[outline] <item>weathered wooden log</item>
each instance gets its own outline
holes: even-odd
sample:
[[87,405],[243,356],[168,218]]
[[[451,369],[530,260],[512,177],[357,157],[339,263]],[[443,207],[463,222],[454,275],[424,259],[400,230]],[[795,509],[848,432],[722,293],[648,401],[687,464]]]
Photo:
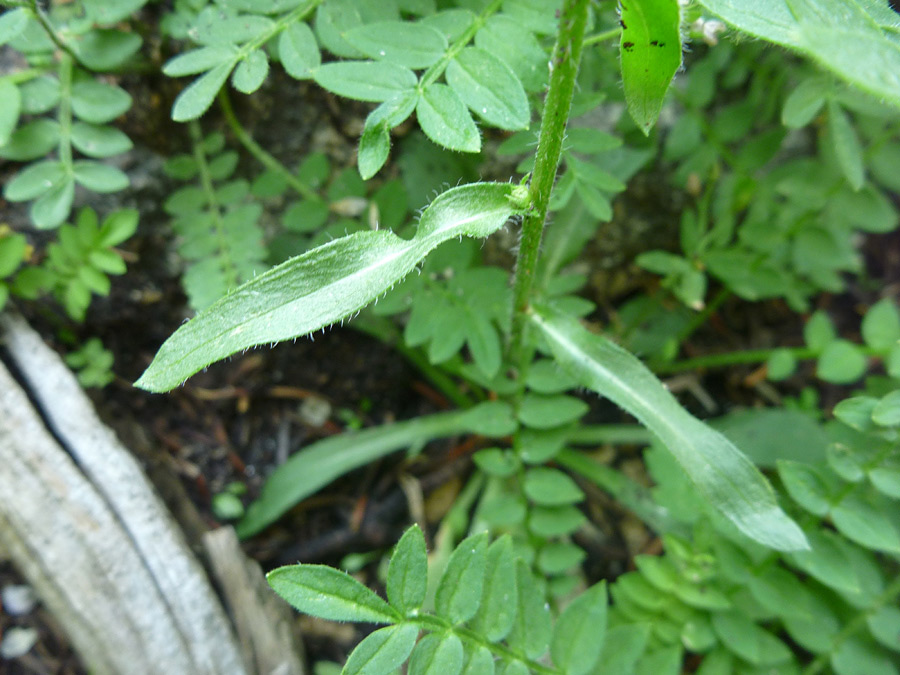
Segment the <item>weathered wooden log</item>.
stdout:
[[[71,372],[22,319],[10,314],[0,316],[1,338],[22,386],[0,362],[0,542],[66,630],[88,669],[97,674],[137,673],[235,675],[246,673],[302,673],[296,655],[270,657],[282,665],[282,670],[258,670],[259,658],[251,653],[246,663],[229,621],[203,569],[133,456],[101,421]],[[291,650],[290,643],[282,641],[280,648]]]
[[304,670],[301,645],[297,644],[293,627],[295,616],[289,606],[273,593],[268,585],[258,564],[243,555],[233,527],[223,527],[205,534],[203,541],[213,573],[223,591],[227,606],[230,610],[245,658],[256,673],[271,675],[302,675]]

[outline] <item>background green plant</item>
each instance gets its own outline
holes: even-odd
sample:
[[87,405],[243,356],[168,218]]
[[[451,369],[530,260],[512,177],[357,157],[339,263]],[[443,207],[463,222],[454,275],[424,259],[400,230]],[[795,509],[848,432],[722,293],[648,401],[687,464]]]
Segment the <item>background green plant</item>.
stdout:
[[[410,672],[679,673],[687,662],[699,672],[893,673],[898,629],[897,382],[900,375],[900,315],[892,297],[868,303],[857,335],[815,308],[818,298],[866,282],[858,239],[896,230],[900,48],[898,15],[875,0],[769,0],[752,4],[713,0],[683,7],[670,0],[613,3],[498,1],[178,0],[160,23],[176,54],[162,67],[168,77],[193,77],[173,104],[173,119],[188,122],[188,153],[170,158],[165,171],[180,184],[166,201],[190,305],[201,312],[166,343],[138,385],[154,391],[170,389],[207,364],[250,347],[307,334],[339,321],[391,343],[460,409],[350,433],[310,445],[276,470],[236,526],[250,537],[336,478],[395,451],[462,433],[480,437],[471,478],[435,535],[428,562],[421,530],[407,530],[386,570],[387,603],[345,574],[326,567],[299,565],[273,571],[269,581],[295,608],[324,618],[382,623],[349,657],[344,672],[390,673],[408,660]],[[0,39],[28,56],[28,67],[0,78],[0,90],[17,104],[0,115],[0,157],[30,163],[5,188],[6,199],[29,201],[35,226],[54,227],[67,218],[75,183],[96,191],[124,188],[116,168],[99,160],[129,150],[130,140],[109,123],[127,109],[126,93],[93,72],[127,69],[141,42],[125,21],[144,2],[82,2],[42,10],[37,4],[4,2]],[[248,95],[264,86],[273,66],[340,97],[374,104],[361,129],[356,169],[337,167],[315,152],[287,167],[252,138],[232,104],[229,88]],[[51,292],[76,319],[121,267],[114,249],[137,225],[114,227],[87,210],[59,232],[43,266],[19,266],[32,258],[25,235],[0,231],[0,297]],[[772,383],[795,382],[812,370],[821,382],[865,387],[829,411],[819,409],[813,388],[779,408],[728,415],[707,425],[686,412],[654,375],[758,363]],[[636,205],[618,195],[648,172],[678,199],[663,236],[637,250],[636,266],[658,280],[658,291],[628,298],[583,293],[591,272],[581,255]],[[609,581],[589,587],[582,568],[586,494],[597,488],[606,491],[662,537],[663,555],[635,557],[636,570]],[[738,301],[782,300],[805,316],[801,346],[778,345],[679,359],[683,347],[719,308]],[[588,449],[603,443],[652,444],[644,455],[653,489],[594,459]],[[500,230],[521,231],[513,277],[475,241]],[[587,388],[635,416],[642,426],[584,424],[590,405]],[[518,165],[511,182],[479,182],[480,150],[496,149]],[[71,357],[98,384],[106,377],[99,345],[91,343]],[[611,319],[600,336],[577,320],[597,316],[597,299]],[[218,500],[222,517],[241,516],[238,492]],[[719,19],[790,53],[726,32]],[[391,159],[402,169],[399,180],[380,176]],[[390,152],[400,125],[418,127]],[[213,130],[215,113],[223,116],[231,137]],[[685,38],[696,46],[682,64]]]

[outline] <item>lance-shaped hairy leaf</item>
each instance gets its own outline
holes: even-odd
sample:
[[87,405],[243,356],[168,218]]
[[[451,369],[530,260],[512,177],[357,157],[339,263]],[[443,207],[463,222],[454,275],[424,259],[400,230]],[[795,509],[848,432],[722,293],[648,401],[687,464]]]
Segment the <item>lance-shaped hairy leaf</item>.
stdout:
[[239,287],[180,328],[164,343],[151,365],[136,383],[137,387],[156,392],[169,390],[209,364],[250,347],[290,339],[307,334],[348,317],[370,303],[404,277],[435,247],[446,240],[461,236],[485,237],[498,230],[517,209],[510,199],[517,187],[502,183],[476,183],[452,189],[437,197],[422,215],[416,235],[411,240],[405,240],[388,231],[359,232],[330,242],[280,265]]
[[676,459],[705,498],[747,536],[771,548],[788,551],[807,549],[808,544],[802,531],[779,507],[772,488],[751,461],[726,438],[688,413],[658,380],[636,357],[604,337],[590,333],[571,317],[551,307],[537,307],[531,315],[532,322],[539,328],[559,364],[583,385],[608,398],[632,414],[657,436]]
[[676,0],[621,0],[622,37],[620,43],[620,52],[624,92],[629,113],[642,131],[647,135],[659,115],[665,94],[674,75],[681,64],[680,11]]

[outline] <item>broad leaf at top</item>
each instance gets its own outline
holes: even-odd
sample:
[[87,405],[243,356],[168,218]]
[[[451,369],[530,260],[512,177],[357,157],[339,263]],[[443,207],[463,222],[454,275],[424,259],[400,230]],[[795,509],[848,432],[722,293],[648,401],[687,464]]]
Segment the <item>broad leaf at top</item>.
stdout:
[[573,318],[551,307],[539,307],[530,317],[540,330],[559,364],[581,384],[608,398],[632,414],[657,436],[674,456],[704,497],[746,535],[762,544],[778,550],[800,550],[808,548],[803,532],[778,506],[772,488],[751,461],[725,437],[688,413],[658,380],[636,357],[604,337],[590,333]]
[[647,135],[659,115],[665,95],[675,73],[681,65],[682,55],[680,29],[680,12],[677,0],[621,0],[621,21],[623,29],[620,44],[620,52],[624,92],[629,113],[641,130]]
[[870,0],[718,0],[701,0],[701,4],[740,30],[763,39],[798,50],[848,82],[896,106],[900,106],[900,41],[897,36],[900,20],[889,23],[887,1],[878,6]]
[[295,338],[332,324],[360,310],[403,278],[435,247],[446,240],[460,236],[486,237],[499,229],[516,210],[510,199],[515,187],[504,183],[476,183],[449,190],[435,199],[422,215],[416,235],[411,240],[405,240],[388,231],[359,232],[330,242],[282,264],[240,286],[181,327],[163,344],[154,360],[135,385],[149,391],[167,391],[209,364],[250,347]]

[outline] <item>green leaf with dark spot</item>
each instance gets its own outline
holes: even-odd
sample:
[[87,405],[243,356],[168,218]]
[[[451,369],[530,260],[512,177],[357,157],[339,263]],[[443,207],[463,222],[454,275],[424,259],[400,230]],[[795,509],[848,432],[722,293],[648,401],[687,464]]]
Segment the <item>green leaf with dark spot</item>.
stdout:
[[623,29],[620,44],[620,54],[625,98],[630,115],[641,130],[647,135],[658,118],[666,92],[682,60],[679,4],[673,0],[622,0],[620,4]]

